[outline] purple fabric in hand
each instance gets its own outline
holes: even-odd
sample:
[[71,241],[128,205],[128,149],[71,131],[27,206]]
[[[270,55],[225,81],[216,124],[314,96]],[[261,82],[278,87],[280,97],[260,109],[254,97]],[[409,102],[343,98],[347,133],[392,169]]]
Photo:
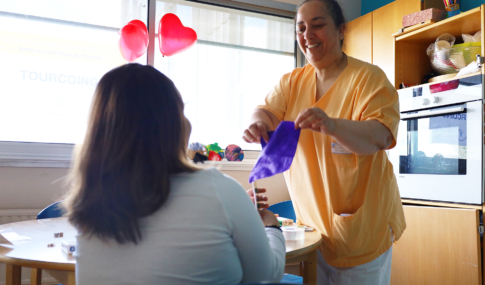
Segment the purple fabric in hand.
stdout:
[[296,152],[296,150],[301,130],[295,128],[294,122],[286,121],[282,121],[274,132],[268,132],[269,138],[268,144],[261,137],[262,150],[249,177],[250,184],[256,180],[272,176],[276,174],[281,173],[289,169],[291,165]]

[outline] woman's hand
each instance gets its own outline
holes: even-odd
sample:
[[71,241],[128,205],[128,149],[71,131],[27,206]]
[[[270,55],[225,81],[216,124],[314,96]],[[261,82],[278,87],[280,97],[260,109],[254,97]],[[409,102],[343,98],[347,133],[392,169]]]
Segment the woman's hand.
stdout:
[[265,141],[268,142],[269,138],[268,131],[270,131],[270,128],[267,123],[266,123],[262,121],[259,121],[252,124],[244,131],[243,140],[249,143],[260,143],[260,137],[262,136]]
[[[260,194],[266,192],[266,189],[264,188],[256,188],[255,190],[257,194],[256,196],[258,204],[258,209],[264,209],[269,207],[269,204],[267,203],[268,199],[266,196]],[[254,201],[253,190],[248,188],[247,193],[254,205]]]
[[264,226],[279,226],[279,222],[276,217],[272,212],[265,209],[259,211]]
[[321,132],[327,135],[331,135],[335,132],[336,128],[336,124],[334,119],[330,118],[322,109],[316,107],[310,108],[305,110],[300,113],[295,121],[295,128],[308,129],[317,132]]

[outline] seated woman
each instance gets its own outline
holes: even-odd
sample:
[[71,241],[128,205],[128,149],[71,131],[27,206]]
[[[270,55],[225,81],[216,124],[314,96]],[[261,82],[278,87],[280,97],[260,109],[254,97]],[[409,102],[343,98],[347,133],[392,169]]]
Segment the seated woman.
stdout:
[[129,64],[114,69],[103,76],[95,92],[88,128],[84,143],[77,150],[71,175],[71,188],[64,203],[69,221],[77,228],[76,273],[77,284],[234,284],[242,282],[267,281],[275,282],[282,279],[285,262],[285,243],[276,218],[270,211],[263,210],[258,213],[244,189],[234,180],[215,169],[201,170],[192,165],[185,156],[191,127],[183,112],[184,105],[179,93],[171,80],[152,67],[135,64]]

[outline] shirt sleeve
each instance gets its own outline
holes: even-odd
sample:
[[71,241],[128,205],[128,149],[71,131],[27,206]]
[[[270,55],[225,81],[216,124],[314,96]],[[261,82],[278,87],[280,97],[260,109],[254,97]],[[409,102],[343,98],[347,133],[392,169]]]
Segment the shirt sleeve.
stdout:
[[379,68],[375,66],[375,70],[368,71],[362,78],[360,84],[362,87],[360,93],[360,97],[358,101],[356,112],[354,112],[353,119],[361,121],[374,120],[378,121],[389,129],[393,137],[393,141],[388,148],[389,149],[393,148],[396,144],[396,140],[400,118],[398,94],[396,90],[389,81],[383,71]]
[[243,272],[243,277],[240,283],[257,282],[265,281],[270,282],[278,282],[283,278],[286,252],[284,237],[279,229],[269,228],[265,228],[258,213],[246,192],[239,183],[228,177],[225,177],[219,173],[220,178],[216,180],[219,196],[228,219],[232,227],[233,237],[233,241],[238,253]]
[[276,116],[280,121],[283,121],[287,108],[289,100],[290,92],[291,72],[282,76],[279,82],[271,91],[265,98],[264,104],[256,106],[257,108],[264,109],[270,112]]

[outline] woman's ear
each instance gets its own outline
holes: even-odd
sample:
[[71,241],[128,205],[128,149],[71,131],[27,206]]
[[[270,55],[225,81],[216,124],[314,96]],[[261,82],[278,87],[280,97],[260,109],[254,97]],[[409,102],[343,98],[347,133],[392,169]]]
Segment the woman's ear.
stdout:
[[344,39],[345,29],[346,31],[346,25],[344,24],[342,24],[339,29],[339,39],[342,40]]

